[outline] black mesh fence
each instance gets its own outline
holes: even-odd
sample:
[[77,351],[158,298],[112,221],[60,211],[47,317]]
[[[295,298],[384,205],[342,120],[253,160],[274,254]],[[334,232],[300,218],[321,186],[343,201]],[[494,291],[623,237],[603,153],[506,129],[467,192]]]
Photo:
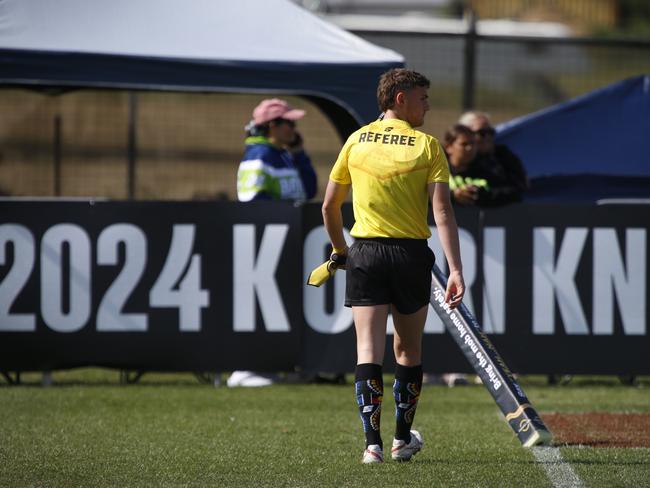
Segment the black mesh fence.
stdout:
[[[56,93],[16,89],[0,89],[0,196],[25,197],[86,197],[116,199],[224,199],[235,199],[237,167],[244,150],[244,127],[257,103],[273,94],[248,95],[162,92],[133,92],[110,90],[85,90]],[[297,125],[319,174],[321,198],[330,168],[342,143],[334,127],[315,105],[300,97],[284,97],[291,105],[307,110],[307,116]],[[130,120],[135,129],[130,132]]]
[[[112,90],[82,90],[52,93],[3,87],[0,97],[0,195],[40,197],[86,197],[123,199],[235,199],[237,166],[243,151],[244,127],[256,103],[272,94],[253,95],[208,93],[132,92]],[[458,118],[470,95],[474,108],[489,112],[497,123],[537,111],[631,76],[650,73],[650,41],[621,41],[590,39],[553,39],[476,36],[475,41],[475,79],[472,85],[467,78],[466,35],[375,32],[356,32],[370,42],[390,48],[404,55],[407,67],[421,71],[433,82],[430,91],[431,110],[423,129],[437,137]],[[330,121],[313,104],[299,97],[286,97],[292,105],[308,110],[308,115],[298,124],[319,174],[319,199],[323,194],[329,171],[342,143]]]
[[[650,73],[650,41],[622,41],[591,39],[555,39],[476,36],[475,47],[475,81],[472,87],[473,108],[489,112],[497,123],[540,110],[629,77]],[[467,41],[467,35],[410,34],[386,32],[355,32],[372,43],[396,50],[404,55],[407,67],[422,72],[432,81],[430,95],[432,110],[426,127],[433,135],[441,136],[445,128],[455,121],[463,109],[466,66],[465,48]]]

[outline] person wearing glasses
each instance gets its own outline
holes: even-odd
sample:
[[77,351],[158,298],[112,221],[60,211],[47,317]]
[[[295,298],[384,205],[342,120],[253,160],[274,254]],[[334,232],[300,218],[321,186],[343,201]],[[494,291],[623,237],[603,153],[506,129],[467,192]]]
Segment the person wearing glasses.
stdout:
[[[304,117],[305,111],[291,107],[286,101],[275,98],[262,100],[253,111],[251,120],[246,126],[245,152],[239,166],[237,176],[237,194],[239,202],[247,202],[265,200],[282,200],[300,204],[314,197],[317,190],[317,177],[311,161],[303,146],[302,137],[296,129],[296,121]],[[228,387],[240,386],[249,387],[267,386],[277,381],[276,375],[243,370],[233,371],[227,380]]]
[[476,189],[473,198],[461,200],[455,199],[456,203],[467,205],[475,204],[481,207],[493,207],[521,201],[524,193],[528,187],[528,179],[523,165],[519,158],[506,146],[501,144],[495,144],[495,130],[492,125],[488,114],[484,112],[474,111],[462,113],[458,123],[469,128],[475,134],[477,156],[466,171],[467,176],[486,181],[487,185],[484,190]]
[[317,188],[317,177],[308,154],[304,150],[301,136],[296,129],[296,121],[305,116],[305,111],[291,107],[286,101],[275,98],[263,100],[253,111],[252,119],[246,127],[246,149],[238,170],[237,179],[237,193],[239,201],[246,202],[257,200],[287,200],[300,203],[315,197]]
[[[507,146],[495,143],[495,130],[487,113],[478,111],[468,111],[461,115],[457,124],[448,129],[443,139],[446,154],[450,163],[450,184],[451,196],[454,203],[465,206],[495,207],[521,201],[524,193],[528,187],[528,179],[524,168],[520,160]],[[427,379],[427,383],[442,383],[451,387],[468,384],[467,374],[459,373],[446,373],[441,375],[431,375]],[[477,376],[474,382],[481,382]]]

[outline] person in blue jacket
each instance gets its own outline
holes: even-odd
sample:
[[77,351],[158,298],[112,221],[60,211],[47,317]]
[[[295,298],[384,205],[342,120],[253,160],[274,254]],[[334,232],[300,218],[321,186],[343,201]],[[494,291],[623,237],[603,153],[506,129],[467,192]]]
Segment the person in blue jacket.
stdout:
[[286,101],[276,98],[263,100],[253,111],[253,118],[246,127],[247,133],[245,153],[239,166],[237,177],[237,188],[238,200],[244,202],[259,200],[286,200],[301,203],[314,197],[317,190],[317,177],[309,157],[303,148],[302,139],[296,128],[296,121],[305,116],[305,111],[291,107]]
[[[314,197],[317,191],[317,177],[308,154],[303,149],[302,138],[296,128],[296,121],[304,117],[305,111],[291,107],[286,101],[275,98],[263,100],[253,111],[252,119],[246,127],[245,153],[239,166],[237,177],[237,194],[239,202],[247,202],[261,200],[283,200],[301,204]],[[270,385],[277,380],[276,375],[251,371],[237,370],[232,373],[226,382],[228,386],[236,386],[253,387]]]

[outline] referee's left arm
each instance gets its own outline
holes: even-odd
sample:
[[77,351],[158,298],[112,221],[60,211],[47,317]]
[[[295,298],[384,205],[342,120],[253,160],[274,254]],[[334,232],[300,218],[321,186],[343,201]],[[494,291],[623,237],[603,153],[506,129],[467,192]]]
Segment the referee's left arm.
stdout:
[[347,254],[347,246],[343,232],[343,222],[341,208],[349,193],[350,185],[337,183],[330,180],[327,186],[322,207],[322,212],[324,224],[334,250],[338,254]]
[[446,292],[445,301],[453,308],[459,305],[465,292],[465,286],[462,274],[462,268],[458,230],[453,209],[450,200],[450,192],[448,183],[444,182],[433,182],[428,184],[428,191],[431,199],[434,217],[440,242],[443,248],[449,267],[449,275]]

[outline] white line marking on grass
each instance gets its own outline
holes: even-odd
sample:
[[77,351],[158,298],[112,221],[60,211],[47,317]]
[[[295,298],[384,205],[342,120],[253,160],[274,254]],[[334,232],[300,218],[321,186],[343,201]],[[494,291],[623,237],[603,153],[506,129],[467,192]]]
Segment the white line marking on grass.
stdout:
[[557,488],[572,487],[584,487],[584,483],[578,476],[573,469],[570,464],[565,461],[562,456],[559,448],[555,447],[532,447],[531,449],[537,461],[544,469],[553,486]]

